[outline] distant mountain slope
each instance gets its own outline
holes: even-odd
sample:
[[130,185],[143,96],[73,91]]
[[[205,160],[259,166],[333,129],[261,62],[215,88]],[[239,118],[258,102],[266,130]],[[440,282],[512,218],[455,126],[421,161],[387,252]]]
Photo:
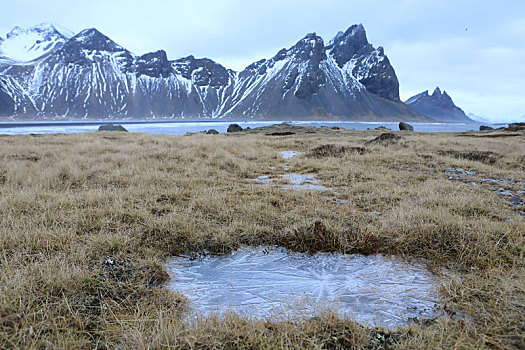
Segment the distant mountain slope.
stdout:
[[442,93],[438,86],[430,96],[428,90],[409,98],[405,103],[413,110],[434,120],[440,121],[459,122],[470,122],[474,121],[466,115],[463,110],[456,106],[450,96],[444,90]]
[[[410,109],[399,100],[399,84],[393,68],[381,47],[376,49],[369,43],[363,25],[355,25],[340,33],[327,45],[315,33],[309,34],[288,49],[282,49],[271,59],[255,62],[240,72],[232,71],[209,59],[190,56],[170,61],[163,50],[136,56],[95,29],[87,29],[68,39],[52,27],[41,26],[28,32],[38,34],[34,45],[18,44],[31,52],[22,61],[14,62],[12,58],[0,60],[0,110],[18,119],[53,118],[59,117],[100,119],[141,118],[283,118],[323,118],[353,120],[397,120],[422,121],[428,119]],[[15,33],[24,31],[16,29],[8,36],[10,41],[21,37]]]

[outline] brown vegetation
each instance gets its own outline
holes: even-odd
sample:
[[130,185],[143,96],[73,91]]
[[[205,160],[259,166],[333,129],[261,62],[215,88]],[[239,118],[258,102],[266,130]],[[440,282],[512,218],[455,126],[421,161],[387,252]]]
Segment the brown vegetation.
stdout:
[[[525,219],[513,205],[480,179],[505,179],[496,185],[517,193],[524,189],[525,136],[486,139],[462,137],[451,134],[407,134],[388,147],[371,144],[361,153],[364,144],[380,135],[380,131],[353,131],[324,128],[310,129],[288,136],[265,136],[267,130],[218,135],[169,136],[119,133],[0,137],[0,250],[0,348],[356,348],[369,349],[392,348],[509,348],[525,346]],[[364,328],[347,319],[328,315],[300,322],[244,319],[233,314],[223,318],[209,317],[190,324],[183,319],[187,299],[162,287],[168,277],[163,263],[172,255],[188,252],[222,254],[243,245],[276,245],[299,251],[338,251],[343,253],[392,254],[408,259],[423,258],[431,269],[441,276],[442,316],[392,332]],[[283,175],[281,150],[305,152],[287,161],[295,173],[314,173],[323,184],[337,191],[284,191],[277,185],[261,185],[249,180],[259,175]],[[450,181],[447,168],[461,168],[476,172],[461,181]],[[465,155],[472,154],[489,156],[490,161]]]

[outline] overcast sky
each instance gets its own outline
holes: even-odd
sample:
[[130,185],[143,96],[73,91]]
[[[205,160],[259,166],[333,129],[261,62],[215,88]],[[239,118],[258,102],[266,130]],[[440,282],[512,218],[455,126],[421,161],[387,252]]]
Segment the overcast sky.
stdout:
[[397,0],[356,0],[267,0],[263,1],[233,0],[194,0],[190,1],[166,0],[91,0],[79,2],[70,0],[17,0],[4,2],[0,16],[0,36],[4,37],[16,25],[25,27],[44,22],[52,22],[76,32],[86,28],[94,27],[137,55],[163,48],[171,59],[193,54],[197,57],[209,57],[229,68],[240,70],[255,60],[272,57],[281,48],[291,46],[307,33],[315,32],[328,42],[339,31],[343,31],[352,24],[363,23],[367,32],[369,41],[376,47],[383,46],[399,78],[401,96],[403,100],[424,90],[432,90],[437,86],[447,91],[458,105],[467,112],[502,120],[516,119],[525,113],[525,0]]

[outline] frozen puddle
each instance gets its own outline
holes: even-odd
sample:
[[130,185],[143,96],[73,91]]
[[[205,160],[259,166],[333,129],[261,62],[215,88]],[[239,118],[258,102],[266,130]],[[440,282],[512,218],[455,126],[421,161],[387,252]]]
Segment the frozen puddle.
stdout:
[[309,317],[328,309],[349,316],[364,325],[393,328],[405,324],[412,318],[422,318],[435,316],[435,308],[438,298],[434,289],[435,278],[420,265],[409,264],[400,260],[385,258],[379,255],[369,256],[320,253],[313,255],[290,252],[283,248],[249,248],[245,247],[226,255],[192,260],[188,257],[178,257],[170,260],[168,268],[172,277],[169,288],[179,291],[191,300],[194,312],[205,315],[212,313],[223,314],[230,311],[257,318],[276,316]]
[[[289,173],[285,173],[287,174],[277,176],[280,178],[288,182],[290,184],[288,185],[281,186],[281,189],[290,190],[333,190],[326,187],[321,184],[319,180],[315,178],[315,174],[307,174]],[[250,180],[263,184],[270,185],[274,183],[274,178],[268,175],[262,175]],[[290,159],[298,155],[303,154],[303,152],[292,151],[288,150],[279,152],[284,159]],[[290,166],[287,164],[282,164],[283,170],[289,170]],[[271,167],[272,170],[276,170],[276,167]]]
[[291,151],[287,150],[289,151],[282,151],[280,152],[281,156],[285,159],[290,159],[297,155],[303,154],[303,152]]
[[[289,184],[284,185],[279,188],[289,190],[332,190],[325,186],[320,184],[320,180],[316,179],[314,174],[308,174],[286,173],[288,174],[280,175],[277,177],[286,180]],[[274,179],[268,175],[261,175],[254,179],[249,180],[254,181],[261,184],[270,185],[274,183]]]
[[316,179],[314,174],[305,174],[290,173],[280,176],[287,181],[291,184],[280,187],[283,189],[304,190],[327,190],[328,188],[320,184],[320,180]]

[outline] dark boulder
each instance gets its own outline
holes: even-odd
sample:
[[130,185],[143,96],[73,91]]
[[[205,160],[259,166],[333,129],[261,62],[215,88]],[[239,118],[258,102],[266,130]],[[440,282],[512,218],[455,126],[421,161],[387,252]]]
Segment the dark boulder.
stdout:
[[482,124],[479,128],[479,131],[490,131],[495,129],[489,126],[483,125]]
[[115,131],[128,132],[122,125],[118,124],[117,125],[113,124],[107,124],[99,127],[98,131]]
[[400,122],[399,125],[399,130],[404,131],[414,131],[414,130],[413,126],[409,124],[404,122]]
[[243,131],[243,128],[237,124],[230,124],[228,127],[227,132],[230,133]]
[[211,129],[207,131],[206,134],[219,134],[219,133],[218,131],[214,129]]

